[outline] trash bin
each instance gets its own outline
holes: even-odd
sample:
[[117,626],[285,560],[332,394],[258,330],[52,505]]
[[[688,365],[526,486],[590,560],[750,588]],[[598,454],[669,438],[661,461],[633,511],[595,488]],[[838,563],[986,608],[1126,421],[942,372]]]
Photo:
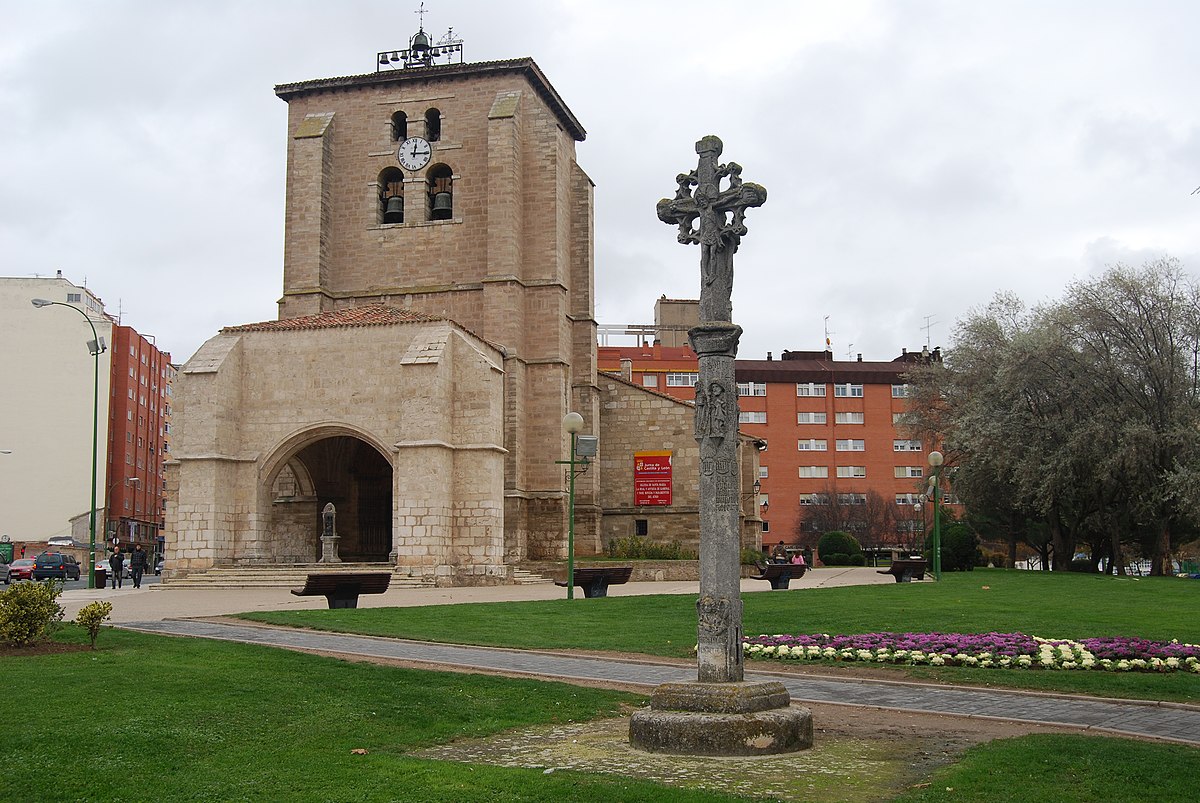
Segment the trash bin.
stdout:
[[97,567],[94,572],[95,576],[95,583],[97,588],[105,587],[107,584],[108,574],[107,569]]

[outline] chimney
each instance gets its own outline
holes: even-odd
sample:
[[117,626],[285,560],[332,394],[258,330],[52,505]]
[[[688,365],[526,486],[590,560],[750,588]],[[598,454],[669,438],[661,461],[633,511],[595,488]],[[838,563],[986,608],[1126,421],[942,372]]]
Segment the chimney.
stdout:
[[629,358],[622,358],[620,362],[620,373],[623,379],[632,382],[632,371],[633,361]]
[[863,357],[862,353],[858,353],[857,356],[857,362],[861,363],[863,361]]
[[766,360],[768,361],[772,361],[772,352],[767,351]]
[[56,277],[57,279],[61,279],[63,278],[61,270],[57,270],[56,273]]

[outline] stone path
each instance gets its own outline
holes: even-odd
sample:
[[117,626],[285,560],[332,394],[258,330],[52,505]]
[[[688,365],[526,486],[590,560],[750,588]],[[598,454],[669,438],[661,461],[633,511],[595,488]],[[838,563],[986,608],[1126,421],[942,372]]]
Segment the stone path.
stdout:
[[[783,682],[796,702],[826,703],[1029,722],[1151,738],[1200,746],[1200,708],[1167,703],[1110,700],[872,680],[822,678],[747,670],[746,681],[773,680]],[[309,651],[337,653],[466,668],[496,671],[567,681],[589,681],[651,688],[663,682],[695,681],[695,666],[532,651],[451,645],[191,619],[127,622],[118,627],[159,634],[217,639]]]

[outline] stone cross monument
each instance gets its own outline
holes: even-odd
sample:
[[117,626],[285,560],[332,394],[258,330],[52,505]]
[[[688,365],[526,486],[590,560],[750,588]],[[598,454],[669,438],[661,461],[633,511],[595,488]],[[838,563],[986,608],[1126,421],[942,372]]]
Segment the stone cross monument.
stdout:
[[790,706],[790,696],[781,683],[743,683],[742,640],[742,604],[740,594],[740,491],[737,459],[738,410],[734,363],[742,328],[732,323],[733,256],[747,230],[743,219],[748,208],[762,206],[768,193],[761,185],[742,182],[740,164],[718,164],[724,146],[719,138],[709,135],[697,142],[698,169],[678,176],[675,198],[661,200],[656,207],[659,220],[678,227],[680,243],[701,245],[700,324],[689,331],[689,339],[699,358],[694,435],[699,445],[700,596],[698,600],[698,682],[659,685],[651,696],[651,707],[631,716],[630,741],[635,747],[654,752],[724,756],[742,756],[790,752],[812,746],[812,719],[808,711]]
[[[719,138],[707,135],[695,145],[699,158],[697,170],[676,177],[678,188],[674,199],[664,199],[656,206],[659,220],[678,226],[680,243],[701,245],[700,325],[689,331],[690,344],[699,357],[699,379],[696,389],[695,437],[700,449],[699,503],[700,541],[700,597],[698,601],[698,680],[702,682],[735,682],[743,679],[740,582],[740,494],[737,458],[738,410],[734,363],[742,328],[732,323],[733,256],[747,230],[743,219],[748,208],[762,206],[768,193],[761,185],[742,182],[740,164],[717,164],[723,147]],[[728,188],[721,189],[721,179],[728,179]]]

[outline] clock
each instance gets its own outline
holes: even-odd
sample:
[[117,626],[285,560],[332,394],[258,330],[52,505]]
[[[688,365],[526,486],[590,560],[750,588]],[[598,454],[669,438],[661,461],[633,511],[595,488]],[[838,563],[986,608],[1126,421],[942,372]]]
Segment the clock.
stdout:
[[402,167],[410,171],[417,171],[427,165],[431,157],[431,147],[429,142],[421,137],[408,137],[400,146],[397,152],[398,160]]

